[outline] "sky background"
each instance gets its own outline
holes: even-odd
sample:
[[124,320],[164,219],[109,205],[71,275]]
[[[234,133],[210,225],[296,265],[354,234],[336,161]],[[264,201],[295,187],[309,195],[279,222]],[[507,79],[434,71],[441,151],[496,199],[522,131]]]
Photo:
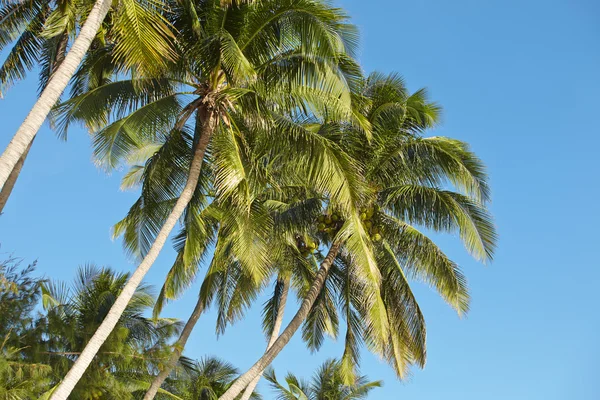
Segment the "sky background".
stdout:
[[[345,7],[363,33],[360,58],[365,71],[400,72],[412,90],[425,86],[444,109],[443,125],[429,134],[444,135],[467,141],[489,167],[493,197],[492,207],[501,240],[493,264],[484,267],[469,258],[456,237],[441,236],[438,243],[462,266],[470,281],[473,300],[470,315],[460,320],[431,289],[415,283],[415,291],[428,323],[428,362],[425,370],[414,370],[408,381],[398,383],[390,367],[365,351],[361,370],[371,378],[385,380],[385,388],[375,390],[369,399],[524,400],[600,399],[600,317],[598,295],[600,272],[598,226],[600,133],[598,128],[600,81],[600,3],[593,0],[525,0],[449,1],[345,0],[338,3]],[[119,191],[120,172],[109,176],[93,167],[89,138],[83,130],[73,130],[67,142],[60,142],[46,125],[38,136],[12,196],[0,221],[0,252],[39,261],[39,273],[69,281],[79,265],[92,262],[124,271],[136,267],[123,253],[120,242],[110,240],[110,226],[125,215],[137,193]],[[216,341],[214,334],[214,313],[202,317],[186,350],[189,356],[217,355],[244,370],[262,353],[265,343],[260,328],[261,298],[245,319]],[[33,76],[0,100],[0,147],[5,147],[35,100],[37,83]],[[282,377],[287,370],[308,378],[324,359],[342,355],[342,340],[327,342],[320,353],[310,355],[297,336],[273,364]],[[164,315],[186,319],[194,306],[197,285],[180,300],[168,307]],[[175,254],[168,246],[146,278],[158,288]],[[263,382],[260,386],[266,399],[274,398]],[[288,317],[297,308],[296,301],[289,302]]]

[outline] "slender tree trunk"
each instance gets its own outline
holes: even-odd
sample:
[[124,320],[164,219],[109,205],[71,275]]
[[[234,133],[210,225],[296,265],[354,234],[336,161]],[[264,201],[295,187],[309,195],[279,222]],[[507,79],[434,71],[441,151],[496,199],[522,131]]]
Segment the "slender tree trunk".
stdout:
[[306,318],[323,287],[331,266],[342,245],[342,242],[336,242],[331,247],[325,259],[324,259],[307,295],[303,301],[299,309],[291,321],[281,335],[265,353],[250,369],[237,379],[234,383],[218,400],[234,400],[244,388],[264,370],[276,357],[287,344]]
[[[277,339],[282,326],[284,312],[289,290],[289,278],[282,278],[282,286],[283,284],[282,292],[277,312],[275,323],[269,341],[267,345],[266,350],[267,351],[271,348]],[[250,383],[246,388],[240,400],[249,400],[262,376],[264,368]]]
[[2,214],[5,206],[11,194],[15,184],[19,176],[24,163],[33,143],[33,139],[27,147],[25,151],[21,156],[9,175],[6,182],[0,191],[0,214]]
[[49,400],[66,400],[73,389],[84,373],[104,342],[114,328],[142,280],[156,259],[163,247],[170,233],[185,210],[191,199],[198,183],[205,151],[217,126],[217,115],[214,109],[203,104],[200,110],[203,123],[203,132],[194,152],[187,181],[183,190],[173,209],[163,225],[150,249],[127,283],[111,308],[109,312],[61,383],[51,396]]
[[52,76],[33,107],[5,150],[0,158],[0,188],[5,185],[12,171],[23,155],[42,125],[51,109],[58,100],[87,52],[100,26],[111,6],[113,0],[97,0],[74,43],[64,60]]
[[184,349],[188,339],[201,315],[204,309],[204,304],[200,296],[199,297],[197,303],[180,336],[175,345],[172,353],[165,368],[156,376],[144,397],[144,400],[153,400],[163,383],[175,367]]
[[[5,183],[0,190],[0,214],[2,214],[7,201],[11,194],[17,180],[33,143],[34,139],[32,139],[14,167],[11,171]],[[65,59],[69,36],[65,33],[63,33],[57,47],[57,54],[52,67],[51,77]]]

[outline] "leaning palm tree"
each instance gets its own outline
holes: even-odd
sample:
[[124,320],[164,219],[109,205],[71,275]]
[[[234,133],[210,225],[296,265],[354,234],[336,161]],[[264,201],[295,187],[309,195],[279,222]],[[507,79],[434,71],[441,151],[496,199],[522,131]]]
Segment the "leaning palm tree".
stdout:
[[[180,33],[179,62],[164,79],[150,81],[137,79],[114,82],[72,99],[62,107],[66,127],[71,120],[83,120],[92,129],[103,127],[95,136],[96,154],[109,166],[119,164],[123,156],[142,142],[144,136],[168,138],[181,133],[191,116],[195,116],[192,140],[192,154],[185,185],[174,203],[164,203],[166,212],[157,216],[161,222],[150,235],[151,246],[144,252],[143,259],[106,318],[54,395],[53,400],[66,398],[114,327],[132,295],[163,247],[169,235],[196,192],[206,150],[213,140],[235,138],[238,131],[232,122],[234,111],[246,116],[259,126],[265,118],[273,119],[273,113],[309,110],[325,115],[342,116],[347,120],[365,122],[357,118],[353,119],[343,67],[348,61],[347,54],[356,41],[354,30],[345,22],[346,16],[339,10],[322,3],[307,1],[265,1],[226,7],[215,1],[196,3],[172,3],[173,24]],[[349,203],[349,190],[343,180],[321,179],[321,184],[343,201]],[[303,166],[325,176],[333,170],[334,177],[338,174],[338,163],[324,163],[323,159],[310,158],[310,164]],[[287,134],[285,139],[293,144],[283,151],[301,147],[299,143],[307,138]],[[118,119],[106,127],[106,119],[112,112]],[[314,142],[309,150],[317,148],[324,152],[322,143]],[[236,160],[216,160],[224,166]],[[223,181],[225,193],[229,181]]]
[[[361,113],[368,118],[373,127],[373,138],[369,141],[347,126],[324,125],[320,128],[323,136],[333,136],[360,165],[373,195],[359,210],[359,222],[368,234],[369,245],[376,259],[371,277],[380,278],[370,283],[364,271],[370,267],[357,257],[356,247],[362,247],[362,238],[348,232],[357,219],[331,209],[318,221],[323,243],[330,245],[318,273],[300,308],[273,346],[222,396],[220,400],[232,400],[270,364],[305,320],[328,279],[331,267],[339,256],[347,261],[347,276],[351,277],[345,309],[348,326],[345,352],[342,362],[346,378],[352,376],[353,366],[358,360],[358,343],[362,337],[372,350],[384,357],[392,364],[399,376],[403,376],[408,365],[424,363],[424,326],[422,317],[406,280],[411,275],[429,282],[460,313],[467,312],[469,298],[464,277],[456,265],[428,238],[412,225],[417,224],[436,231],[458,231],[468,251],[479,260],[491,260],[496,238],[495,230],[485,207],[489,194],[484,167],[464,143],[446,138],[421,138],[420,133],[432,125],[439,111],[435,104],[427,102],[424,90],[408,95],[401,80],[396,76],[385,77],[375,74],[365,80],[355,99]],[[442,189],[443,185],[455,187],[456,191]]]
[[287,388],[280,383],[277,378],[273,369],[269,370],[265,375],[271,386],[276,391],[278,399],[293,400],[351,400],[367,398],[368,394],[374,389],[382,386],[382,381],[368,381],[367,376],[362,376],[358,377],[348,384],[344,382],[340,361],[334,360],[327,360],[318,370],[313,377],[310,382],[301,379],[290,373],[286,375],[285,380]]
[[[59,99],[90,47],[96,42],[114,44],[113,57],[127,68],[133,68],[151,73],[164,66],[167,61],[173,58],[170,41],[173,35],[162,13],[162,0],[149,0],[145,1],[121,0],[115,2],[108,0],[79,0],[75,1],[59,0],[7,0],[0,6],[0,51],[12,44],[12,48],[0,69],[0,96],[17,81],[23,79],[34,66],[39,65],[41,93],[34,106],[0,158],[0,212],[9,197],[36,134],[52,108]],[[112,6],[114,11],[109,18],[109,23],[103,23]]]

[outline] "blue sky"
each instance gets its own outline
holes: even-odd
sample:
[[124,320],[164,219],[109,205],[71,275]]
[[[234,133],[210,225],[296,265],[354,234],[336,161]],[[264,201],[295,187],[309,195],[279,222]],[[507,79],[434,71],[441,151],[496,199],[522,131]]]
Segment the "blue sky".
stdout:
[[[371,378],[385,380],[385,387],[372,393],[372,400],[401,398],[425,400],[567,399],[599,399],[600,316],[596,294],[600,283],[600,262],[597,255],[599,215],[595,209],[600,193],[597,149],[600,145],[597,119],[600,88],[600,4],[593,0],[451,1],[343,0],[340,4],[347,9],[362,32],[361,60],[365,71],[400,72],[411,89],[428,86],[432,97],[444,106],[443,126],[430,134],[451,136],[468,142],[489,167],[493,192],[493,209],[501,239],[494,263],[485,267],[469,259],[456,237],[438,237],[441,246],[461,265],[469,278],[473,300],[470,315],[461,321],[429,288],[414,284],[428,324],[428,362],[425,370],[415,370],[407,382],[398,382],[389,367],[365,351],[361,370]],[[136,266],[126,258],[118,241],[110,241],[109,227],[124,215],[137,194],[118,191],[120,173],[107,176],[92,165],[89,139],[83,130],[74,130],[66,143],[58,140],[46,126],[36,140],[17,186],[0,220],[0,251],[39,261],[39,272],[68,281],[79,264],[93,262],[120,270],[131,270]],[[265,344],[259,328],[259,307],[253,308],[246,319],[215,340],[213,313],[202,318],[187,351],[191,357],[215,354],[245,369],[260,355]],[[33,78],[15,87],[0,103],[1,147],[5,146],[35,100],[36,82]],[[281,376],[287,369],[307,378],[324,359],[341,355],[341,342],[329,341],[318,354],[309,354],[297,337],[274,363]],[[163,252],[148,276],[148,281],[159,286],[174,255],[170,248]],[[195,301],[195,287],[184,298],[168,307],[165,315],[187,318]],[[273,398],[263,384],[265,399]],[[291,301],[289,315],[297,305]]]

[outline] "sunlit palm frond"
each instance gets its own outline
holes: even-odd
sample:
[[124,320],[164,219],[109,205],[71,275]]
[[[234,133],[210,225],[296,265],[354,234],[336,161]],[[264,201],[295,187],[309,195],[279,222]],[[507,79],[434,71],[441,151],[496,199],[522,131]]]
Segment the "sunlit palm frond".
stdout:
[[405,185],[396,187],[390,187],[381,193],[384,204],[391,210],[396,217],[413,224],[418,224],[434,230],[447,232],[458,231],[463,242],[468,251],[476,258],[484,261],[492,258],[496,242],[496,234],[492,219],[485,208],[464,195],[453,192],[431,187],[412,185]]
[[411,225],[391,217],[386,217],[382,225],[386,240],[408,277],[423,281],[436,288],[441,297],[461,315],[468,311],[470,298],[465,277],[456,264],[448,258],[434,242]]
[[176,54],[173,48],[174,34],[170,25],[162,14],[165,9],[164,1],[158,0],[147,0],[143,1],[125,0],[119,0],[112,28],[115,44],[113,54],[116,59],[121,61],[128,67],[134,67],[151,75],[164,70],[168,62],[176,59]]

